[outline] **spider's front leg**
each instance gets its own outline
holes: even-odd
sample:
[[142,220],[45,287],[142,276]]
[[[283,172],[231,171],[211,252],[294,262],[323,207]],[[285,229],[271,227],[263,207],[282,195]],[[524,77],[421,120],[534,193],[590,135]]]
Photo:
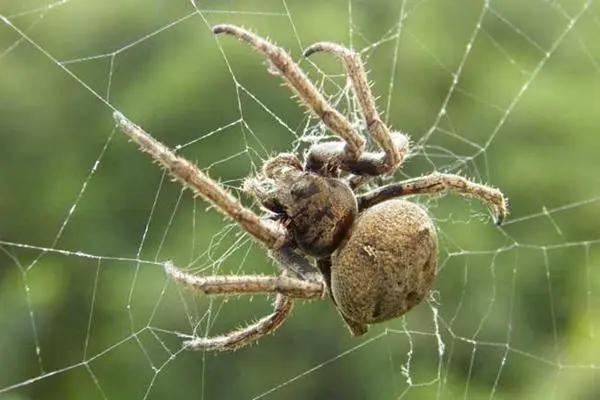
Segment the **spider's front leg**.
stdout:
[[[342,168],[360,176],[372,176],[393,173],[400,165],[409,152],[409,142],[407,136],[400,132],[391,132],[387,125],[381,119],[376,107],[375,100],[371,91],[366,72],[359,53],[336,43],[326,42],[319,42],[308,47],[304,52],[304,56],[308,57],[319,52],[324,52],[334,55],[341,60],[352,83],[353,92],[360,106],[369,133],[383,151],[383,154],[375,154],[365,155],[355,162],[351,162]],[[318,159],[325,149],[314,149],[312,157]]]
[[[366,179],[385,174],[396,169],[390,167],[385,152],[363,152],[359,158],[349,158],[345,156],[345,143],[337,141],[318,143],[310,147],[306,159],[306,169],[326,175],[328,170],[338,168],[344,171],[352,173],[356,176],[351,179],[350,184],[353,188],[360,186],[359,182],[359,177],[363,177]],[[408,136],[397,132],[390,135],[392,146],[397,150],[408,151],[409,143]]]
[[272,65],[271,69],[281,76],[289,87],[299,96],[300,100],[322,120],[326,126],[346,141],[346,154],[353,158],[360,156],[365,146],[365,139],[355,131],[352,125],[340,112],[333,108],[286,51],[263,38],[245,29],[234,25],[222,24],[213,26],[213,34],[229,34],[250,45],[256,50],[266,56]]
[[268,248],[272,249],[281,247],[285,242],[287,234],[282,226],[265,221],[253,212],[242,205],[232,194],[222,187],[203,172],[198,167],[182,157],[178,156],[163,144],[154,138],[140,127],[129,120],[119,112],[115,112],[113,116],[119,129],[127,135],[140,146],[141,150],[149,154],[178,181],[192,190],[194,194],[202,197],[212,203],[221,212],[239,224],[256,239]]

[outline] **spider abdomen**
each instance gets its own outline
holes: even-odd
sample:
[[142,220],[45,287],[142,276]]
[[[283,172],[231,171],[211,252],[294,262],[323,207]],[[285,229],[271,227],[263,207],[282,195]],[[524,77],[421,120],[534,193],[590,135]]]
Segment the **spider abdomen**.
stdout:
[[331,291],[338,307],[345,316],[354,321],[367,324],[381,322],[403,315],[414,306],[422,301],[429,292],[435,279],[437,267],[437,236],[433,222],[421,206],[404,200],[395,199],[386,201],[364,211],[357,219],[348,240],[335,252],[332,259],[331,276]]

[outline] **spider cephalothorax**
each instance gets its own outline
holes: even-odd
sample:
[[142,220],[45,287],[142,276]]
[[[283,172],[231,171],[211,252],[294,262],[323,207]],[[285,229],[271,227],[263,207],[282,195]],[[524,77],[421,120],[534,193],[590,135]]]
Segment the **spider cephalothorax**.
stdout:
[[292,298],[317,299],[329,295],[353,335],[366,334],[369,324],[386,321],[404,314],[427,296],[434,282],[437,266],[437,239],[435,225],[421,206],[398,197],[452,192],[482,200],[493,208],[499,225],[507,214],[506,201],[499,190],[470,181],[458,175],[435,173],[380,187],[367,192],[360,192],[362,185],[374,177],[394,173],[409,152],[409,140],[403,133],[390,131],[380,118],[358,53],[337,44],[325,42],[312,45],[304,53],[305,57],[320,51],[330,53],[343,60],[368,131],[381,151],[365,151],[365,140],[345,117],[332,107],[285,51],[253,33],[232,25],[217,25],[212,29],[215,34],[226,33],[248,43],[268,58],[271,64],[270,71],[279,74],[300,99],[341,140],[313,144],[302,163],[294,154],[282,153],[266,161],[260,174],[245,180],[244,190],[255,197],[268,213],[261,217],[242,205],[236,198],[188,161],[178,156],[118,112],[114,115],[118,126],[183,184],[212,203],[268,249],[282,270],[278,276],[245,275],[196,277],[179,270],[169,262],[165,264],[166,273],[176,281],[208,294],[239,294],[276,293],[273,313],[246,327],[215,337],[196,337],[184,343],[188,348],[225,350],[239,348],[277,329],[292,310]]
[[[264,207],[274,213],[274,217],[287,227],[294,246],[299,248],[306,255],[319,258],[330,256],[346,236],[358,213],[357,203],[351,188],[344,182],[335,178],[320,175],[314,172],[306,171],[297,162],[290,162],[288,154],[274,158],[264,164],[263,173],[269,181],[263,182],[256,179],[248,179],[245,184],[245,189],[258,198]],[[265,184],[271,184],[271,189],[265,188]]]

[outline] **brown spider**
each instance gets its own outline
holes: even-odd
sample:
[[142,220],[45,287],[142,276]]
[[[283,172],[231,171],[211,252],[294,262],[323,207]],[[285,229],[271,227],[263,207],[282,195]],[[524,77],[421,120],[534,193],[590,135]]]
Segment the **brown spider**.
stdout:
[[273,73],[279,74],[306,106],[330,129],[344,140],[318,143],[309,148],[303,164],[294,154],[282,153],[266,161],[260,176],[245,180],[244,189],[256,198],[269,213],[263,218],[242,205],[235,197],[187,160],[178,156],[118,112],[113,115],[118,127],[165,168],[178,181],[213,204],[268,249],[270,255],[281,268],[279,276],[244,275],[198,277],[179,270],[170,261],[165,264],[166,273],[175,281],[210,295],[277,294],[273,313],[247,326],[217,337],[197,337],[183,343],[187,348],[201,350],[224,350],[242,347],[277,329],[290,314],[293,299],[322,299],[328,294],[353,335],[366,334],[369,324],[386,321],[404,314],[424,299],[431,289],[437,270],[437,238],[435,225],[421,206],[398,198],[403,196],[452,192],[477,198],[491,206],[500,225],[507,213],[507,204],[500,190],[472,182],[459,175],[436,173],[395,183],[364,193],[354,192],[372,177],[396,172],[409,150],[409,139],[401,132],[391,132],[379,117],[359,54],[338,44],[322,42],[305,49],[304,56],[319,52],[331,53],[341,59],[351,81],[369,133],[384,152],[365,152],[365,140],[344,116],[332,107],[287,52],[264,39],[240,27],[221,24],[212,28],[215,34],[223,33],[237,37],[268,58]]

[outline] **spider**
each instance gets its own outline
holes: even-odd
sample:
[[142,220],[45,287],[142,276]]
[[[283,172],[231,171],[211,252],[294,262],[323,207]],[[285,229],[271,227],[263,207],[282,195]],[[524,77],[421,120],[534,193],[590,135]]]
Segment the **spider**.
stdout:
[[330,298],[353,336],[365,335],[369,325],[400,317],[423,300],[430,291],[436,275],[438,246],[435,224],[421,206],[400,198],[414,195],[455,193],[476,198],[486,203],[493,209],[497,224],[501,224],[507,213],[507,202],[499,190],[473,182],[459,175],[435,173],[390,184],[367,191],[358,190],[375,177],[392,174],[399,168],[409,152],[409,139],[404,133],[391,131],[380,118],[359,54],[338,44],[327,42],[314,43],[304,51],[304,57],[320,52],[329,53],[342,60],[364,119],[365,129],[379,147],[380,151],[366,151],[366,140],[342,114],[332,107],[286,51],[248,30],[230,24],[220,24],[213,27],[213,33],[231,35],[248,44],[268,59],[270,72],[280,76],[299,98],[340,140],[312,144],[302,161],[292,153],[278,154],[264,162],[261,174],[245,179],[244,190],[261,204],[265,215],[259,216],[192,163],[176,154],[117,111],[114,115],[117,126],[170,173],[178,181],[209,202],[234,221],[266,248],[279,267],[279,275],[195,276],[178,269],[170,262],[165,263],[165,272],[176,282],[209,295],[276,294],[272,313],[246,326],[219,336],[193,338],[184,342],[186,348],[198,350],[226,350],[240,348],[276,330],[290,314],[294,299],[317,299]]

